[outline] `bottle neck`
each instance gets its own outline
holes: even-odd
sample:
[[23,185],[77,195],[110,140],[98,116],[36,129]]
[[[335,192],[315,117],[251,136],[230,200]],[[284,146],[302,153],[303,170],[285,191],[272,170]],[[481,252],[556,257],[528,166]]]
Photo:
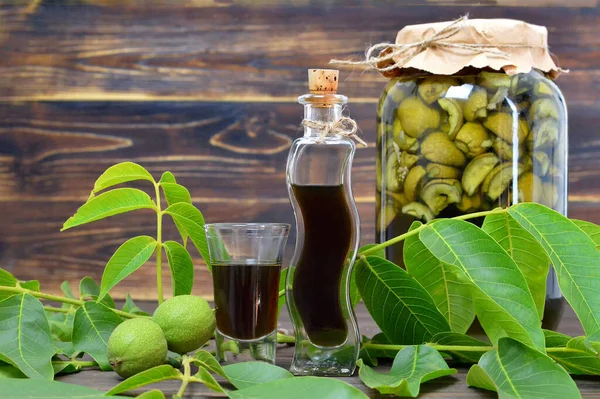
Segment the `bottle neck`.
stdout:
[[[299,103],[304,104],[304,119],[307,120],[328,123],[335,123],[342,115],[342,108],[347,102],[347,97],[336,94],[309,94],[299,97]],[[316,129],[305,126],[304,129],[304,137],[320,137],[320,131]],[[338,138],[342,136],[331,135],[327,137]]]

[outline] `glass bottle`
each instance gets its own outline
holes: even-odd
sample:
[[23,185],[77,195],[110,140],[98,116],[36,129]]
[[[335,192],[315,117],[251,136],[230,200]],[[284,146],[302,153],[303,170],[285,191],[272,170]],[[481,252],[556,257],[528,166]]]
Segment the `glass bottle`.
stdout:
[[287,187],[296,218],[297,231],[295,252],[290,264],[286,284],[286,298],[291,318],[295,328],[296,348],[290,371],[297,375],[349,376],[353,374],[359,350],[359,333],[349,294],[350,277],[358,246],[360,229],[358,213],[351,190],[351,166],[356,147],[352,139],[343,134],[323,134],[323,126],[331,126],[342,117],[342,108],[347,102],[347,97],[337,94],[338,71],[310,69],[309,74],[309,88],[311,93],[299,97],[299,103],[304,105],[304,136],[295,140],[289,154],[287,164]]

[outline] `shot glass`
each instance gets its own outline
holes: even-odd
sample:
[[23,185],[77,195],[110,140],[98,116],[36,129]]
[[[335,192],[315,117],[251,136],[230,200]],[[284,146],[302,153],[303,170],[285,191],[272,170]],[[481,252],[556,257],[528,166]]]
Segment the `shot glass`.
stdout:
[[215,307],[216,311],[216,354],[219,361],[225,363],[253,360],[265,361],[274,364],[276,355],[277,322],[280,274],[283,254],[291,225],[276,223],[218,223],[205,225],[212,269]]

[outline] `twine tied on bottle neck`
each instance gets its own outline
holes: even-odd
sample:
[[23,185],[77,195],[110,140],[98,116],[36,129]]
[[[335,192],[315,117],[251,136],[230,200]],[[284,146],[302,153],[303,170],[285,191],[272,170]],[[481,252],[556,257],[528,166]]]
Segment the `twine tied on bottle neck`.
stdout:
[[338,135],[351,138],[367,148],[367,143],[358,136],[357,133],[358,127],[356,122],[352,119],[348,117],[343,116],[334,122],[327,122],[305,119],[301,123],[302,126],[312,129],[318,132],[319,136],[318,142],[322,143],[328,135]]
[[388,72],[397,68],[401,68],[418,55],[427,49],[436,47],[440,48],[455,49],[463,50],[471,53],[480,54],[484,53],[491,54],[508,59],[511,55],[497,48],[531,48],[548,49],[548,45],[512,44],[507,44],[459,43],[446,40],[458,34],[468,19],[468,13],[455,20],[444,28],[430,37],[417,42],[404,44],[384,43],[380,43],[373,45],[367,49],[364,60],[357,61],[332,59],[329,64],[358,65],[364,65],[380,72]]

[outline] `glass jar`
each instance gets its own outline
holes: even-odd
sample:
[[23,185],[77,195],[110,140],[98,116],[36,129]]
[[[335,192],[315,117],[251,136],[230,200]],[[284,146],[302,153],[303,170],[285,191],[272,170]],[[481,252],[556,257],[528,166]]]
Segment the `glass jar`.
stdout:
[[[464,73],[448,76],[426,74],[392,79],[387,85],[380,99],[377,114],[377,203],[376,226],[378,242],[382,242],[406,232],[414,220],[425,222],[435,218],[449,217],[506,206],[520,202],[535,201],[566,215],[567,205],[567,112],[563,96],[552,80],[536,70],[512,76],[492,69],[471,69]],[[546,307],[543,322],[544,328],[555,328],[561,316],[563,303],[554,272],[551,268],[548,278]],[[387,259],[403,266],[403,247],[401,243],[387,248]],[[470,220],[480,226],[484,218]]]

